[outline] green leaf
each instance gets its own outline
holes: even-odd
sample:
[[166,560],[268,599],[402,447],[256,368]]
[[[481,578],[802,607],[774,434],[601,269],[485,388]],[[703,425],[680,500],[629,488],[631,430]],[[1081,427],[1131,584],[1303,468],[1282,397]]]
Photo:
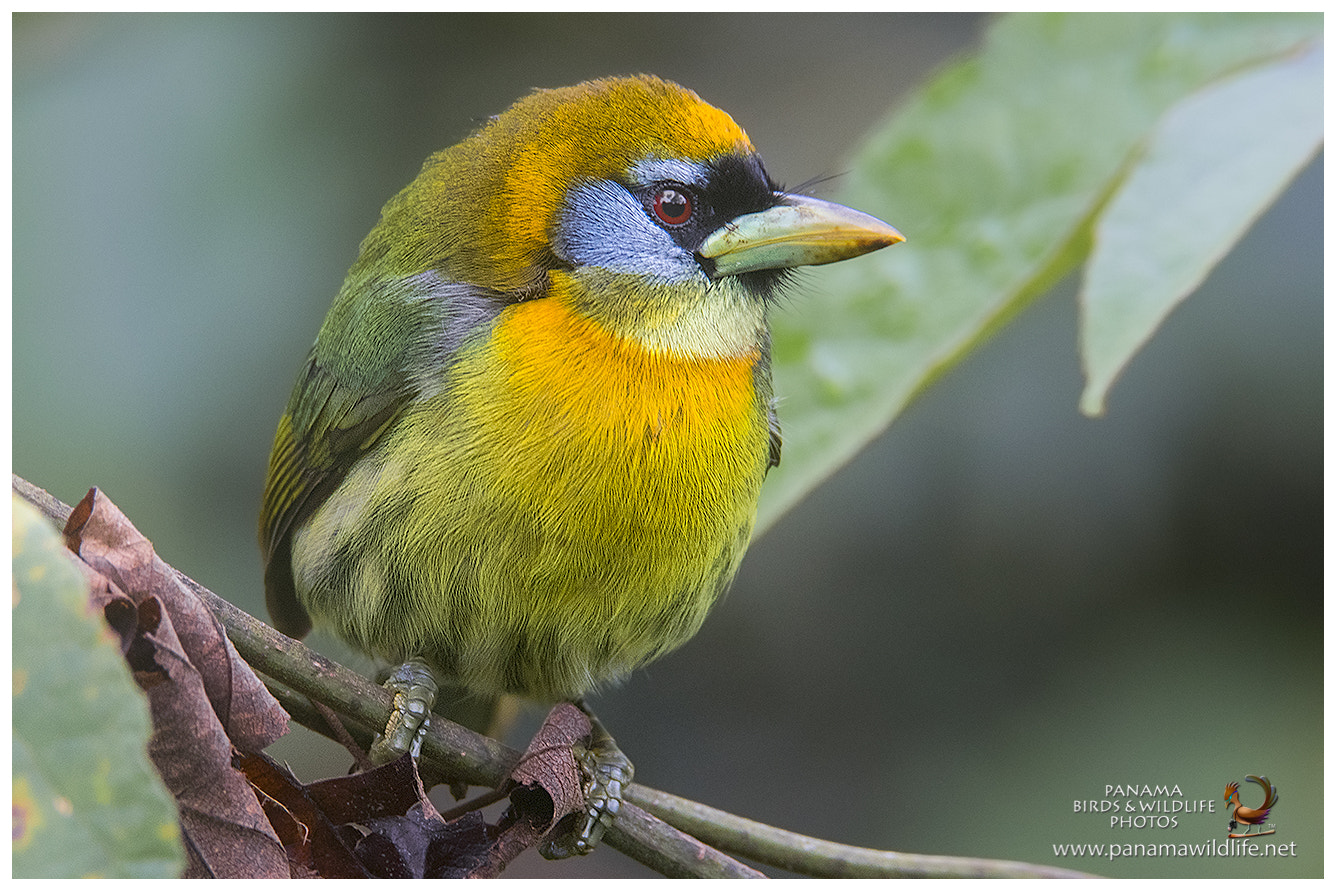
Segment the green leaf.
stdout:
[[870,139],[857,158],[838,199],[896,225],[909,239],[903,245],[811,273],[818,292],[774,315],[774,370],[785,439],[783,461],[764,488],[759,531],[877,435],[920,389],[1086,258],[1097,216],[1164,115],[1182,100],[1234,71],[1275,61],[1322,37],[1322,16],[1297,14],[1044,14],[1007,16],[998,20],[979,55],[951,66],[913,96]]
[[1106,393],[1122,369],[1176,305],[1189,295],[1322,145],[1323,50],[1317,46],[1295,56],[1257,67],[1206,87],[1170,109],[1095,227],[1094,246],[1082,292],[1081,346],[1087,381],[1080,407],[1090,416],[1103,413]]
[[53,528],[28,503],[13,498],[13,873],[15,877],[177,877],[184,866],[175,805],[147,758],[146,744],[151,731],[148,707],[99,611],[89,609],[87,582]]

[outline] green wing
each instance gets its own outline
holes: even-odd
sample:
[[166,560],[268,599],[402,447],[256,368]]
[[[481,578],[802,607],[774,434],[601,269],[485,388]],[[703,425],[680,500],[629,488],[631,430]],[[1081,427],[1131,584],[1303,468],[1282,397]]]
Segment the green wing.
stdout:
[[291,536],[337,488],[356,461],[369,450],[420,392],[423,381],[438,380],[468,337],[487,328],[511,297],[450,280],[433,271],[404,276],[382,275],[360,262],[354,268],[324,322],[276,432],[266,481],[259,527],[268,608],[275,627],[292,637],[304,636],[312,624],[296,595],[291,564]]
[[[296,595],[291,564],[291,536],[335,490],[350,469],[416,396],[419,388],[409,369],[428,360],[418,345],[442,329],[432,322],[450,311],[448,295],[432,293],[449,284],[437,276],[392,277],[354,268],[327,316],[277,428],[265,486],[259,528],[268,609],[276,628],[296,638],[310,631],[311,621]],[[436,359],[449,360],[437,350]]]
[[290,550],[292,533],[325,501],[356,461],[372,445],[414,395],[403,374],[392,375],[371,392],[360,392],[319,360],[318,349],[313,349],[285,413],[280,419],[271,454],[260,519],[260,541],[263,558],[267,608],[276,627],[288,636],[301,637],[311,629],[309,617],[295,595]]

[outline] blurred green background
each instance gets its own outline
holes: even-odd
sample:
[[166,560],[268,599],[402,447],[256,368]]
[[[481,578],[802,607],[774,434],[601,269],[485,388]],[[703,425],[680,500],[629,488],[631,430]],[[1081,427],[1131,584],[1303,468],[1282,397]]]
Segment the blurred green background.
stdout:
[[[1099,421],[1080,416],[1074,281],[1031,309],[927,391],[883,437],[754,545],[733,590],[692,643],[593,701],[647,784],[803,833],[879,848],[1036,861],[1122,876],[1318,876],[1322,874],[1322,159],[1317,160],[1134,362]],[[98,484],[177,567],[250,611],[264,615],[253,527],[272,430],[316,328],[382,203],[415,175],[422,160],[535,86],[558,86],[600,75],[646,71],[683,82],[745,126],[777,180],[793,184],[839,173],[858,141],[937,66],[981,41],[988,19],[973,15],[468,15],[464,16],[20,15],[13,19],[13,469],[70,503]],[[1297,842],[1292,859],[1189,858],[1055,859],[1054,843],[1202,842],[1224,837],[1223,785],[1248,773],[1266,773],[1280,788],[1276,842]],[[1216,814],[1183,816],[1174,830],[1110,829],[1107,816],[1073,814],[1074,800],[1105,798],[1105,784],[1178,784],[1186,800],[1214,799]],[[609,850],[575,864],[548,864],[527,853],[506,875],[643,875],[640,866]],[[305,735],[277,747],[305,780],[344,770],[347,758]],[[805,275],[803,301],[821,301],[821,270]],[[912,251],[915,220],[890,218],[909,235]]]

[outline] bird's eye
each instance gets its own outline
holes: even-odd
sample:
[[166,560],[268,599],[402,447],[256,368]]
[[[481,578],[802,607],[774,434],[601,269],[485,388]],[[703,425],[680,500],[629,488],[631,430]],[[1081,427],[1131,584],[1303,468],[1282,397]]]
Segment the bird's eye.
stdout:
[[674,226],[686,223],[691,217],[693,210],[692,201],[687,193],[679,189],[671,187],[662,187],[657,190],[653,196],[652,207],[655,216],[663,223]]

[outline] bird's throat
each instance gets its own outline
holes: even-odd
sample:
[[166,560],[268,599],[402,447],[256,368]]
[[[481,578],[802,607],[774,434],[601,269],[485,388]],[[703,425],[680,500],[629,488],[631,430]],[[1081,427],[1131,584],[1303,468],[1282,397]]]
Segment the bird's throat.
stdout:
[[711,283],[702,276],[696,281],[670,281],[621,273],[597,267],[584,267],[573,271],[552,273],[550,296],[546,299],[548,311],[572,313],[571,324],[581,319],[594,323],[609,336],[609,342],[631,341],[647,353],[661,356],[664,361],[739,360],[754,365],[769,342],[765,303],[734,277]]
[[540,414],[550,419],[561,418],[590,439],[624,443],[647,442],[657,450],[682,451],[675,460],[690,461],[692,455],[715,450],[754,452],[736,439],[752,437],[760,412],[757,388],[758,365],[764,360],[758,344],[736,355],[700,356],[647,346],[641,339],[614,333],[557,297],[511,305],[499,318],[490,345],[501,366],[508,369],[507,394],[515,402],[508,413],[512,419],[544,406]]

